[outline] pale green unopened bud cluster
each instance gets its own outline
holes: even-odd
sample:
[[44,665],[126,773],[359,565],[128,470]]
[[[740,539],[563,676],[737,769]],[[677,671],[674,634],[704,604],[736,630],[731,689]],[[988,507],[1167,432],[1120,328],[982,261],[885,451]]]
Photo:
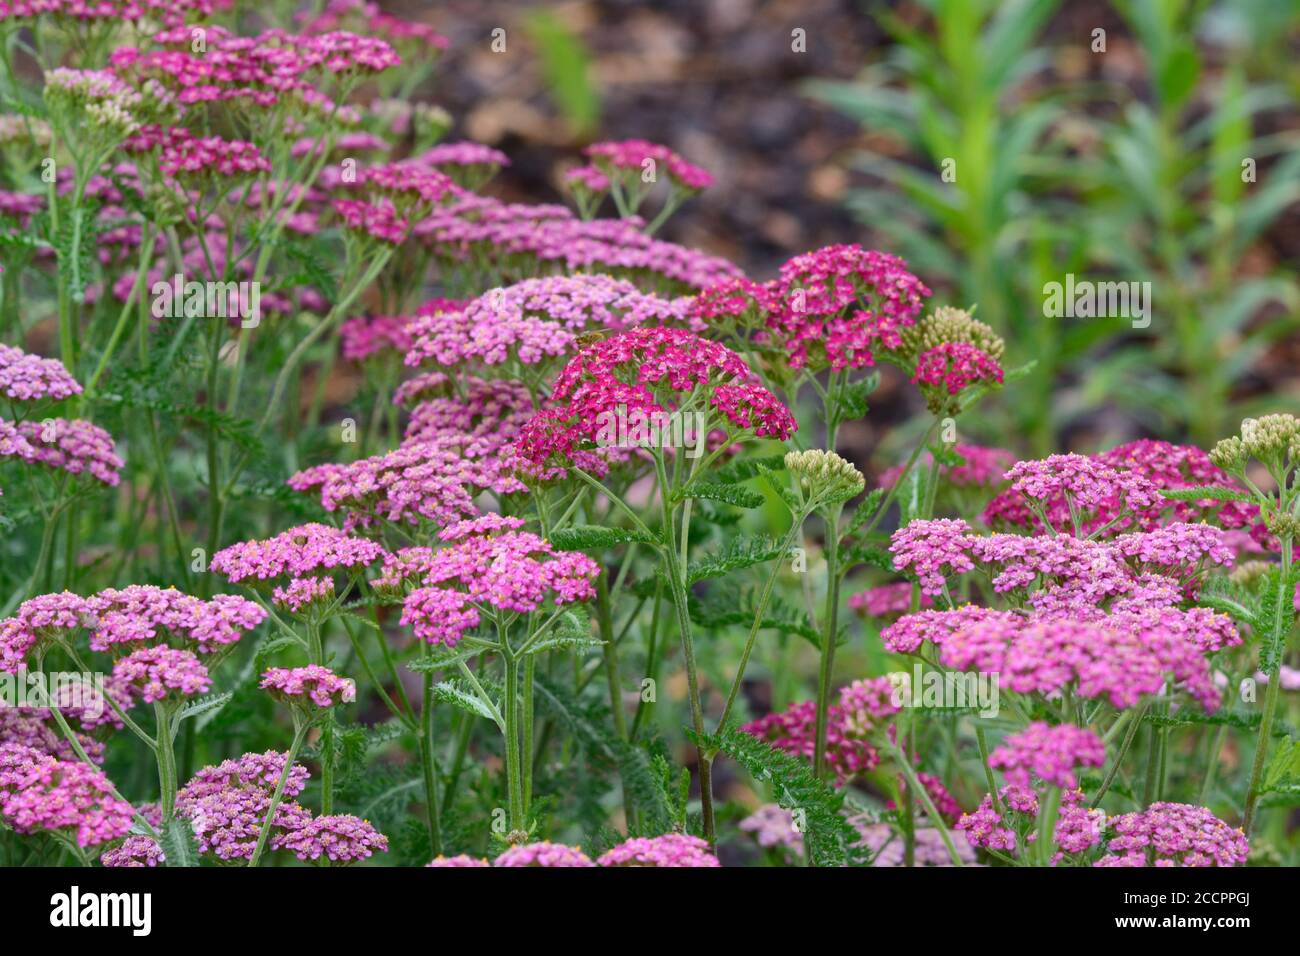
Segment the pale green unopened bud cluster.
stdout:
[[900,333],[906,350],[917,355],[946,343],[959,342],[970,344],[1000,363],[1005,351],[1005,342],[990,326],[973,318],[968,311],[954,307],[940,306],[914,326],[903,329]]
[[1300,419],[1288,414],[1273,414],[1243,421],[1239,435],[1219,441],[1209,454],[1212,462],[1227,471],[1240,471],[1248,458],[1254,458],[1270,465],[1281,465],[1288,456],[1294,463],[1300,463]]
[[1274,512],[1265,516],[1264,525],[1270,533],[1282,539],[1293,539],[1300,538],[1300,518],[1286,512]]
[[1269,562],[1258,560],[1241,562],[1229,575],[1229,579],[1232,583],[1248,587],[1258,580],[1274,566]]
[[784,460],[786,469],[799,480],[801,487],[811,500],[834,497],[845,500],[862,491],[865,486],[865,478],[853,464],[832,451],[810,450],[786,453]]

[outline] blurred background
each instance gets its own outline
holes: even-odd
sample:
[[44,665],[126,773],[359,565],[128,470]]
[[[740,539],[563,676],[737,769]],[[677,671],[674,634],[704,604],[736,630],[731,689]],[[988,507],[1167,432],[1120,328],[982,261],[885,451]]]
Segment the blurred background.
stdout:
[[[449,140],[467,138],[502,148],[514,162],[490,189],[513,201],[563,201],[558,179],[593,139],[643,138],[664,143],[713,172],[718,183],[669,221],[664,237],[731,258],[755,278],[768,278],[793,254],[832,243],[856,242],[901,254],[935,292],[934,303],[971,306],[1008,339],[1008,367],[1035,364],[964,426],[967,438],[1038,456],[1057,450],[1092,451],[1143,435],[1208,445],[1258,411],[1300,410],[1300,111],[1300,3],[1290,0],[1060,2],[1053,0],[863,3],[852,0],[589,0],[534,4],[488,0],[394,3],[388,9],[430,23],[451,39],[429,94],[453,119]],[[1069,273],[1081,280],[1151,282],[1153,315],[1145,330],[1122,318],[1045,318],[1044,287]],[[860,460],[884,468],[908,439],[909,391],[887,376],[869,417],[844,433],[844,445]],[[504,30],[505,51],[491,50],[494,30]]]

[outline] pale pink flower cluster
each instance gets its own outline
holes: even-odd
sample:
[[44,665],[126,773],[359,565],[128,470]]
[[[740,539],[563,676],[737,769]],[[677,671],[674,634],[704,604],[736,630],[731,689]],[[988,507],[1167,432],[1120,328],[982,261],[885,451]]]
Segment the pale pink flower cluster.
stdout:
[[1071,687],[1077,696],[1089,699],[1104,698],[1117,708],[1135,706],[1143,695],[1158,694],[1169,680],[1212,713],[1222,700],[1201,650],[1182,634],[1171,630],[1136,632],[1122,621],[1081,621],[1068,618],[1012,617],[989,618],[948,633],[940,649],[940,663],[949,668],[999,674],[1000,687],[1019,693],[1036,693],[1049,696]]
[[470,141],[460,141],[451,143],[440,144],[426,151],[419,157],[420,161],[430,166],[490,166],[505,167],[511,165],[508,157],[500,151],[486,145]]
[[47,399],[57,401],[82,392],[82,388],[60,361],[29,354],[16,347],[0,344],[0,395],[14,402],[32,402]]
[[546,841],[513,846],[497,856],[492,865],[498,867],[592,867],[596,865],[580,849]]
[[1154,494],[1158,490],[1176,490],[1202,486],[1238,488],[1237,482],[1211,462],[1208,455],[1199,448],[1141,439],[1092,456],[1069,455],[1055,456],[1037,464],[1027,463],[1012,477],[1020,487],[1010,487],[993,498],[983,512],[983,520],[992,526],[1025,528],[1046,532],[1040,512],[1046,516],[1047,523],[1058,532],[1073,534],[1076,519],[1085,534],[1104,536],[1131,530],[1150,530],[1169,512],[1176,522],[1214,521],[1224,529],[1248,529],[1255,540],[1265,544],[1269,537],[1259,520],[1258,507],[1251,502],[1176,501]]
[[[848,606],[868,618],[881,618],[907,613],[911,608],[912,591],[913,587],[909,582],[897,582],[870,588],[849,597]],[[920,594],[920,607],[925,608],[932,607],[933,601],[929,595]]]
[[415,342],[406,355],[406,365],[415,366],[428,362],[453,368],[466,361],[478,361],[490,366],[513,360],[528,366],[569,353],[580,332],[591,328],[620,330],[647,322],[663,323],[683,320],[686,309],[686,299],[670,300],[642,292],[630,282],[603,275],[578,275],[528,279],[504,288],[492,290],[458,310],[423,310],[411,329]]
[[384,556],[383,548],[374,542],[323,524],[309,523],[291,528],[269,539],[245,541],[218,551],[211,559],[210,569],[233,582],[255,579],[261,581],[287,576],[297,578],[341,570],[354,572],[374,563]]
[[678,867],[715,868],[721,866],[719,860],[710,850],[708,843],[699,837],[677,833],[672,833],[652,838],[634,838],[617,845],[597,859],[597,865],[609,867]]
[[0,744],[0,818],[17,833],[26,834],[47,831],[61,831],[72,837],[80,848],[86,848],[124,837],[129,831],[134,813],[132,806],[114,795],[114,788],[103,772],[77,760],[60,760],[27,747],[13,744]]
[[377,521],[414,525],[426,522],[441,526],[479,514],[473,498],[479,491],[490,490],[500,495],[523,492],[525,488],[499,457],[468,458],[461,454],[454,441],[443,438],[405,443],[393,451],[346,464],[329,463],[311,468],[292,476],[287,483],[295,490],[303,492],[319,488],[321,504],[328,512],[346,510],[345,528],[369,527]]
[[1249,844],[1242,830],[1230,827],[1205,807],[1175,803],[1162,802],[1153,804],[1144,811],[1126,814],[1111,819],[1109,828],[1115,834],[1107,845],[1108,853],[1096,862],[1095,866],[1228,867],[1244,864],[1249,856]]
[[90,631],[89,647],[98,652],[121,646],[131,650],[169,635],[204,654],[238,641],[244,632],[257,627],[267,615],[257,604],[235,595],[218,595],[206,601],[175,590],[134,584],[124,589],[108,589],[86,598],[67,592],[37,596],[22,603],[12,617],[0,621],[0,671],[14,672],[23,667],[30,652],[43,653],[51,641],[64,638],[80,628]]
[[524,614],[539,609],[551,594],[555,606],[595,599],[594,581],[601,573],[600,565],[581,552],[555,551],[548,541],[503,522],[492,533],[467,536],[466,526],[455,526],[444,533],[444,540],[452,540],[451,546],[435,550],[418,548],[399,551],[394,560],[385,564],[383,576],[374,583],[376,587],[393,586],[404,580],[413,580],[419,585],[406,596],[400,623],[414,627],[415,635],[431,644],[456,645],[466,631],[480,624],[478,605],[487,605],[502,611]]
[[[18,423],[11,431],[7,428],[0,435],[0,455],[14,456],[27,463],[37,464],[76,476],[86,475],[110,487],[116,487],[120,481],[119,471],[125,463],[117,454],[113,439],[107,431],[87,421],[54,418],[43,421],[27,421]],[[4,433],[12,436],[6,441]]]
[[286,587],[275,587],[272,592],[273,601],[279,607],[295,614],[301,613],[310,608],[329,603],[335,596],[335,585],[332,577],[320,577],[309,576],[292,579]]
[[413,235],[428,244],[440,261],[452,268],[469,260],[497,273],[518,279],[553,269],[569,273],[598,272],[631,279],[663,280],[682,290],[701,289],[741,274],[731,261],[648,236],[639,218],[580,220],[564,206],[508,204],[487,196],[465,195],[436,209],[414,226]]
[[113,676],[118,685],[126,691],[130,699],[149,703],[206,693],[212,687],[208,669],[193,652],[160,645],[137,649],[114,663]]

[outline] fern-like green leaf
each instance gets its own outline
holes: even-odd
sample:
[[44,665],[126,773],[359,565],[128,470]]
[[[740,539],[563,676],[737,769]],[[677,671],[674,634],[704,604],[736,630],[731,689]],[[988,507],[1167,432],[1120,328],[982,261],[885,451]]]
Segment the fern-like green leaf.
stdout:
[[550,537],[552,545],[559,550],[598,551],[619,545],[635,542],[648,543],[658,543],[657,539],[637,529],[611,528],[589,525],[581,525],[555,530]]
[[766,499],[759,493],[738,484],[724,484],[716,482],[702,482],[686,488],[673,496],[679,500],[688,498],[718,501],[740,508],[752,509],[761,507]]
[[771,783],[780,806],[797,814],[804,824],[804,840],[810,861],[819,866],[842,866],[862,861],[866,855],[858,845],[861,836],[841,813],[843,796],[814,776],[811,768],[803,761],[733,727],[718,734],[701,738],[688,731],[690,737],[706,749],[726,754],[736,761],[757,781]]
[[166,867],[196,867],[200,865],[200,856],[191,825],[188,821],[174,817],[160,833],[160,847],[164,855]]

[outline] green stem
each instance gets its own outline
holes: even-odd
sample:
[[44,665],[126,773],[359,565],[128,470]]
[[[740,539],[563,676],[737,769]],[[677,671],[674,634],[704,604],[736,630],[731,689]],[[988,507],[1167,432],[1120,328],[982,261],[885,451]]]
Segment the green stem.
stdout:
[[1267,674],[1269,679],[1244,810],[1242,828],[1246,836],[1250,836],[1260,795],[1264,768],[1268,753],[1275,713],[1278,705],[1280,686],[1279,675],[1292,596],[1287,592],[1291,577],[1292,555],[1292,538],[1284,537],[1281,542],[1281,563],[1279,577],[1279,592],[1275,597],[1275,612],[1272,632],[1269,637],[1270,653]]
[[301,749],[310,724],[295,715],[295,733],[285,761],[284,767],[272,796],[266,816],[263,821],[254,851],[248,863],[248,867],[256,867],[259,863],[268,842],[277,810],[282,801],[289,777],[295,761]]
[[170,715],[167,703],[160,700],[154,704],[156,723],[156,751],[161,797],[161,810],[164,827],[174,816],[176,794],[178,787],[173,731],[170,725]]
[[[422,707],[419,740],[426,808],[427,825],[433,857],[442,854],[442,837],[436,775],[436,760],[434,745],[433,671],[425,671],[422,675]],[[427,660],[430,656],[429,645],[421,640],[421,656]]]
[[837,632],[840,579],[838,564],[839,538],[839,521],[843,506],[836,505],[826,513],[827,574],[828,578],[820,663],[816,712],[814,755],[814,774],[820,778],[826,775],[826,753],[828,726],[828,716]]

